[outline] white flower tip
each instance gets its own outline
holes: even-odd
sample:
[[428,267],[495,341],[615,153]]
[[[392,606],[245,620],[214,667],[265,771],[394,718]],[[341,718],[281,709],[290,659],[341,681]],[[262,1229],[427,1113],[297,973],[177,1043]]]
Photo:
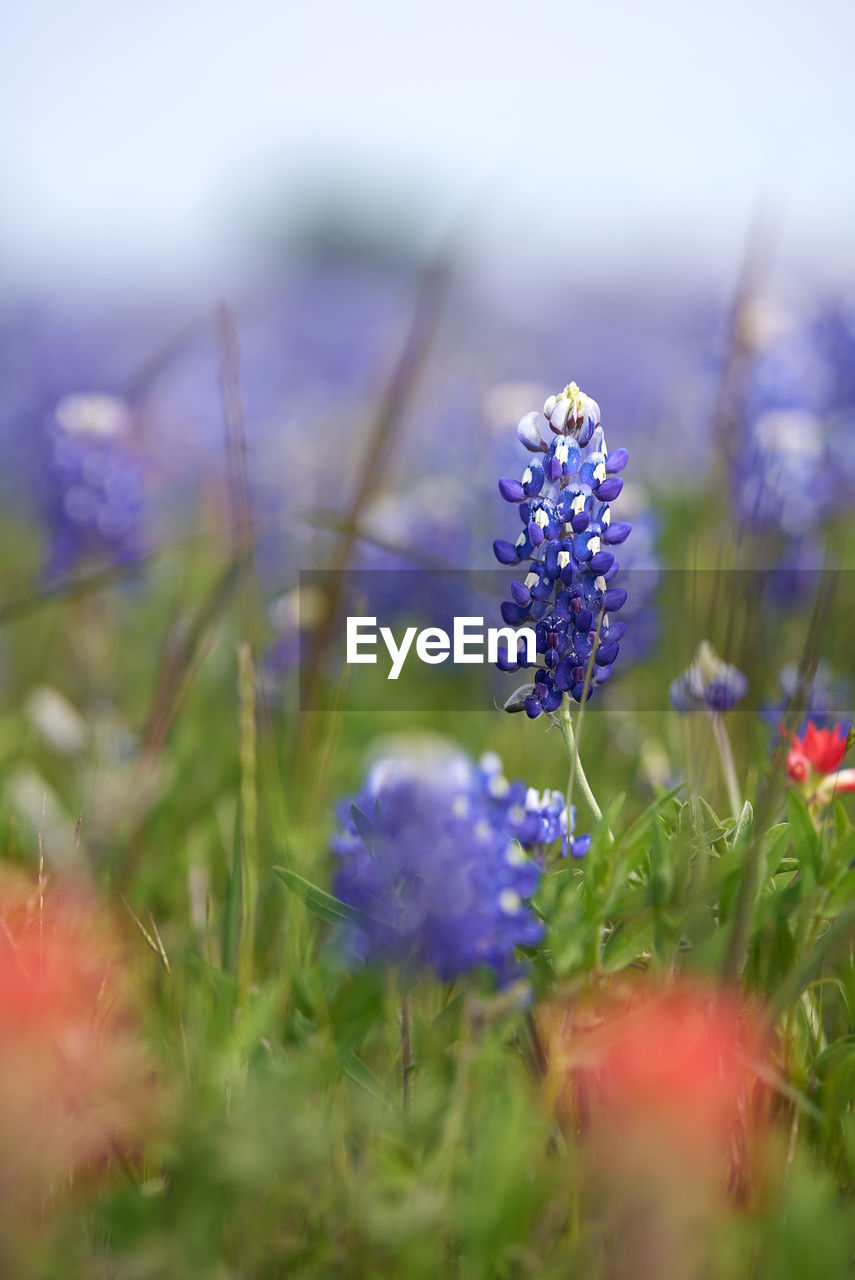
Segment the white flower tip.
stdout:
[[499,896],[499,904],[500,908],[504,914],[512,915],[517,913],[520,909],[522,904],[522,900],[517,892],[511,889],[503,889]]

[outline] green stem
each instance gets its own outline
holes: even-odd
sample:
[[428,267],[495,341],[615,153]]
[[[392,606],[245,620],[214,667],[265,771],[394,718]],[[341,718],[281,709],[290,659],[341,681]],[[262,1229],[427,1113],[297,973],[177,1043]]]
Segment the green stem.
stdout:
[[237,955],[239,992],[245,998],[253,982],[256,919],[259,873],[256,728],[255,679],[250,646],[244,642],[238,645],[239,725],[240,795],[239,815],[240,821],[239,846],[241,857],[241,928]]
[[602,818],[602,811],[593,794],[578,753],[570,716],[569,703],[565,700],[561,718],[557,720],[570,764],[566,798],[568,829],[568,836],[570,832],[570,813],[576,780],[595,820],[599,822]]
[[732,810],[733,817],[738,820],[743,808],[732,749],[722,715],[714,712],[711,717],[713,731],[721,763],[730,806]]
[[403,993],[401,1008],[401,1022],[400,1026],[401,1042],[402,1084],[402,1107],[405,1120],[408,1116],[410,1100],[410,1074],[412,1065],[411,1056],[410,999],[410,994],[408,990]]

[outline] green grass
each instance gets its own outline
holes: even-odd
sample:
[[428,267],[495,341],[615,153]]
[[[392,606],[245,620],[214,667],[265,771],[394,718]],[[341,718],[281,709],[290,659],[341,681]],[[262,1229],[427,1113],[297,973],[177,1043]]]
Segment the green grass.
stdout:
[[[37,600],[27,595],[31,532],[6,527],[2,592],[0,608],[3,678],[0,712],[0,833],[5,859],[36,878],[40,832],[50,875],[74,865],[97,883],[106,907],[121,919],[146,1040],[167,1102],[144,1150],[132,1153],[125,1173],[116,1165],[53,1189],[34,1229],[21,1222],[5,1246],[10,1276],[271,1280],[275,1277],[606,1277],[612,1225],[589,1181],[580,1143],[560,1129],[545,1100],[526,1002],[474,982],[447,986],[424,977],[412,993],[411,1099],[406,1115],[401,1102],[400,988],[394,974],[343,971],[330,945],[330,837],[335,800],[357,789],[371,742],[397,732],[443,732],[472,753],[497,749],[509,772],[539,787],[567,785],[567,766],[558,732],[490,708],[457,714],[429,684],[419,711],[349,712],[345,696],[327,713],[301,713],[291,683],[273,693],[257,684],[268,636],[253,576],[218,539],[203,540],[157,560],[135,581],[93,580],[86,589]],[[653,655],[620,675],[618,706],[586,712],[580,750],[604,819],[593,824],[577,791],[578,828],[595,834],[585,862],[557,866],[546,876],[536,904],[549,928],[530,964],[534,1003],[645,972],[734,978],[776,1032],[772,1089],[783,1157],[763,1194],[731,1208],[704,1248],[710,1277],[824,1277],[848,1274],[855,1254],[855,1118],[854,828],[848,799],[817,822],[771,760],[770,727],[753,712],[735,712],[729,724],[746,811],[731,815],[707,721],[680,719],[666,708],[666,690],[682,658],[704,635],[759,674],[806,650],[813,607],[747,618],[743,598],[719,600],[731,579],[718,577],[719,601],[672,599]],[[64,755],[40,734],[28,712],[32,690],[45,684],[62,693],[87,726],[84,746]],[[665,563],[692,564],[687,544],[709,545],[718,515],[699,504],[687,538],[690,511],[665,509]],[[850,669],[852,615],[843,600],[822,637],[825,656]],[[122,895],[150,936],[151,946],[122,905]]]

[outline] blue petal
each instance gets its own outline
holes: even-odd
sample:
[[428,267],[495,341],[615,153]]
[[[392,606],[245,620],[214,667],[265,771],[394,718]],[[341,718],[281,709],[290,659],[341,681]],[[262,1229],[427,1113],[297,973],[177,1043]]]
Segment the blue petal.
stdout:
[[616,587],[608,589],[603,595],[602,602],[606,612],[614,612],[620,609],[626,601],[627,597],[627,592],[625,588]]
[[610,545],[618,545],[624,542],[629,535],[632,527],[630,523],[626,522],[614,522],[604,529],[602,535],[602,540]]
[[502,497],[507,501],[513,503],[518,503],[523,501],[526,495],[522,486],[517,480],[508,477],[504,477],[498,480],[499,491]]
[[600,550],[590,560],[590,566],[591,571],[598,575],[607,573],[614,563],[615,557],[610,551]]
[[520,558],[516,547],[511,543],[505,540],[495,540],[493,543],[493,551],[498,562],[504,565],[514,565],[518,563]]
[[609,476],[598,486],[595,491],[597,498],[603,501],[610,502],[617,498],[621,492],[623,487],[623,482],[618,476]]
[[500,610],[502,618],[507,625],[512,626],[516,626],[522,623],[528,615],[528,610],[511,601],[504,601],[501,605]]

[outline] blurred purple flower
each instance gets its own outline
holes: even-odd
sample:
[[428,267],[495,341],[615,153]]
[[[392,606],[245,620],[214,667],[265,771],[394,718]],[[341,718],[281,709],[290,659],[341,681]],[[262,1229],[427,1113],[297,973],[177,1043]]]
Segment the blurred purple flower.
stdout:
[[731,710],[747,694],[748,684],[746,676],[736,667],[723,661],[707,642],[702,641],[693,661],[679,677],[672,682],[670,692],[672,705],[677,712],[686,713],[703,710],[713,713],[719,713]]
[[545,849],[566,833],[566,813],[560,793],[538,794],[504,778],[499,761],[490,755],[479,768],[455,748],[431,745],[418,751],[405,750],[376,762],[357,798],[338,807],[342,829],[332,843],[338,866],[334,884],[335,895],[358,913],[358,921],[343,928],[338,941],[354,962],[390,964],[407,971],[431,970],[448,982],[472,970],[489,969],[502,983],[519,974],[518,948],[536,945],[544,930],[528,903],[538,886]]

